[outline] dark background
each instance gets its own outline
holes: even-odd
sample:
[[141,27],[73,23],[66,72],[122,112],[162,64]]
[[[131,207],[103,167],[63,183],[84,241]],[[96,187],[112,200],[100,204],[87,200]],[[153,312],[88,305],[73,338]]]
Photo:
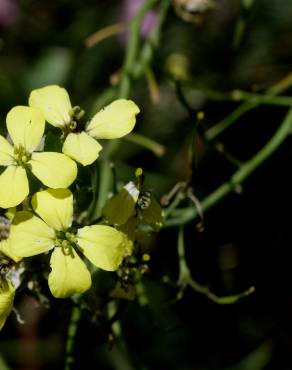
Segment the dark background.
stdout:
[[[163,275],[176,282],[178,273],[178,261],[176,248],[177,228],[163,228],[152,243],[150,271],[143,280],[149,304],[142,307],[135,301],[125,304],[120,317],[126,349],[119,341],[110,348],[106,327],[92,324],[89,316],[82,317],[76,341],[74,369],[199,370],[292,370],[291,287],[292,278],[290,253],[291,243],[291,141],[290,137],[270,158],[246,180],[241,194],[231,193],[205,214],[204,232],[197,232],[195,221],[185,227],[186,257],[194,278],[219,295],[237,294],[254,285],[256,292],[232,305],[218,305],[187,287],[181,301],[175,302],[177,287],[163,282]],[[178,98],[169,61],[171,54],[178,53],[184,57],[188,71],[185,86],[186,96],[191,106],[205,111],[204,129],[211,127],[237,107],[238,102],[215,102],[196,92],[208,89],[224,92],[236,89],[262,92],[290,73],[292,58],[292,1],[255,0],[249,10],[243,13],[240,1],[218,0],[214,9],[202,15],[199,23],[186,22],[176,14],[173,7],[169,10],[159,46],[155,49],[152,66],[161,98],[156,103],[151,100],[147,80],[143,76],[132,84],[131,97],[142,108],[135,131],[158,141],[166,147],[166,154],[160,158],[134,144],[124,143],[115,158],[119,181],[129,181],[136,166],[142,167],[146,172],[146,186],[152,189],[158,198],[170,190],[178,181],[185,180],[189,174],[187,151],[194,123]],[[5,115],[15,105],[26,104],[31,89],[55,82],[67,88],[74,103],[92,113],[99,106],[102,94],[111,84],[111,76],[121,69],[127,42],[125,36],[111,37],[91,48],[85,48],[84,39],[96,31],[118,21],[122,21],[123,1],[18,1],[0,0],[0,112],[1,134],[5,134]],[[71,307],[66,301],[54,302],[49,310],[39,306],[35,299],[24,292],[16,297],[16,305],[26,322],[20,326],[12,314],[0,334],[0,368],[17,370],[63,369],[66,331]],[[232,154],[240,160],[245,160],[258,151],[273,134],[283,119],[287,108],[261,105],[240,118],[219,139]],[[195,140],[196,149],[193,161],[191,185],[200,200],[229,178],[236,168],[215,150],[206,146],[198,136]],[[234,38],[239,19],[244,21],[244,31],[235,48]]]

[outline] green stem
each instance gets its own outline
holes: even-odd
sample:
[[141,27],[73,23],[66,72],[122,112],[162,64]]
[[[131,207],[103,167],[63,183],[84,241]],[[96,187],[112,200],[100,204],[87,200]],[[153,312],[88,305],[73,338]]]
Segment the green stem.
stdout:
[[[222,143],[212,140],[208,136],[209,131],[205,132],[201,129],[198,119],[194,127],[194,137],[198,132],[205,142],[208,147],[215,148],[218,152],[218,153],[224,157],[228,161],[239,168],[242,163],[236,158],[226,150]],[[193,120],[196,115],[197,111],[193,109],[187,100],[183,91],[180,81],[176,81],[175,86],[178,99],[186,110],[188,111],[191,120]],[[194,151],[192,146],[191,150],[192,154],[191,155],[191,163],[194,156]],[[214,130],[216,130],[217,126],[218,125],[214,126]],[[194,138],[192,141],[194,142]]]
[[248,19],[249,11],[252,6],[254,2],[254,0],[241,0],[241,13],[239,18],[236,24],[233,40],[232,47],[233,45],[233,49],[237,49],[240,45],[244,36],[246,30]]
[[141,307],[147,306],[149,302],[148,303],[148,298],[143,284],[142,281],[139,281],[136,285],[136,294],[138,302]]
[[178,237],[177,249],[179,265],[179,273],[178,284],[182,289],[178,292],[177,299],[181,299],[183,297],[183,293],[186,287],[188,286],[198,293],[202,294],[214,302],[218,304],[232,304],[237,302],[238,300],[251,294],[255,291],[255,287],[251,287],[245,291],[241,293],[235,295],[223,296],[222,297],[218,296],[212,292],[210,290],[208,287],[202,285],[192,278],[191,271],[187,263],[185,253],[184,230],[184,226],[179,226]]
[[120,84],[119,93],[119,98],[124,98],[128,97],[130,91],[131,83],[131,75],[133,67],[136,61],[139,45],[140,26],[143,19],[145,15],[157,2],[157,0],[147,0],[143,5],[137,14],[130,23],[129,30],[130,37],[129,38],[127,50],[123,68],[123,76]]
[[247,101],[243,103],[230,114],[222,120],[212,127],[205,132],[205,136],[207,140],[212,141],[230,126],[237,120],[245,113],[251,110],[259,105],[258,103],[250,102],[251,101]]
[[[212,141],[223,132],[236,121],[244,114],[260,105],[261,103],[257,102],[245,101],[231,113],[222,120],[205,132],[205,136],[208,140]],[[286,76],[286,77],[279,81],[277,83],[267,90],[267,94],[274,96],[282,93],[286,90],[291,87],[292,83],[292,72]]]
[[76,335],[81,317],[81,311],[79,307],[74,306],[72,310],[71,316],[68,328],[67,335],[66,346],[66,350],[65,365],[64,370],[71,370],[73,362],[74,362],[74,356],[73,354],[76,336]]
[[282,106],[286,106],[291,107],[292,103],[292,97],[288,96],[278,96],[267,94],[260,94],[247,92],[239,90],[235,90],[235,91],[231,93],[231,99],[235,101],[242,101],[247,100],[252,103],[261,104],[273,105]]
[[108,196],[112,183],[112,171],[110,163],[106,158],[102,158],[99,162],[100,166],[99,174],[100,174],[99,178],[98,187],[98,196],[95,200],[95,206],[93,207],[93,211],[91,215],[91,220],[98,219],[101,215],[101,211],[107,200]]
[[182,191],[179,191],[175,196],[175,197],[171,203],[168,207],[163,210],[165,219],[172,213],[172,211],[176,209],[181,201],[185,198],[185,196]]
[[125,137],[125,141],[131,142],[135,144],[145,148],[151,151],[158,157],[164,156],[165,150],[164,146],[158,143],[151,139],[139,134],[135,133],[131,133]]
[[[231,177],[229,181],[223,184],[201,201],[202,209],[205,211],[212,207],[238,186],[256,170],[258,166],[262,164],[284,141],[291,132],[292,120],[292,108],[290,108],[281,125],[274,135],[264,147],[255,155],[249,160],[243,164],[241,166]],[[181,217],[171,218],[165,221],[164,226],[173,226],[182,225],[198,218],[199,215],[197,210],[194,206],[193,208],[187,208]]]
[[179,269],[179,277],[178,281],[179,283],[183,283],[183,281],[189,279],[191,274],[190,271],[189,267],[187,265],[185,256],[185,252],[184,233],[184,227],[179,225],[178,236],[177,251],[178,255]]
[[[129,28],[129,38],[123,68],[123,74],[118,91],[118,98],[128,98],[131,86],[131,74],[137,61],[137,57],[139,46],[140,26],[146,13],[156,4],[158,0],[147,0],[143,5],[131,22]],[[110,187],[111,179],[112,181],[111,171],[109,163],[110,158],[118,151],[121,141],[119,140],[111,140],[105,147],[103,151],[103,157],[101,160],[101,164],[98,188],[98,197],[95,198],[92,205],[91,220],[98,218],[101,214],[101,210],[106,201]],[[149,142],[145,145],[149,146]]]
[[281,106],[286,106],[290,107],[292,104],[292,97],[288,96],[276,96],[272,94],[261,94],[243,91],[241,90],[234,90],[228,93],[210,90],[205,89],[201,91],[210,99],[216,101],[232,101],[237,102],[244,101],[248,100],[249,102],[254,103],[258,105],[261,104]]
[[154,51],[158,46],[159,44],[162,26],[163,26],[168,10],[171,4],[171,0],[163,0],[161,3],[159,13],[159,19],[157,24],[155,28],[151,33],[147,40],[143,46],[138,62],[133,66],[132,74],[134,78],[140,77],[147,69],[153,57]]

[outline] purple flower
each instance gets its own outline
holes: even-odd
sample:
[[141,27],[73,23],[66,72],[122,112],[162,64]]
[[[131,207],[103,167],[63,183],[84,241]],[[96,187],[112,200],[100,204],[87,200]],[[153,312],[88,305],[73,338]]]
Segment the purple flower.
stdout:
[[[122,23],[126,23],[130,22],[133,17],[134,17],[141,7],[145,1],[146,0],[123,0],[122,4],[121,17],[121,21]],[[146,38],[155,26],[157,22],[157,15],[156,11],[152,10],[145,15],[145,16],[141,25],[141,30],[140,28],[141,35],[145,38]]]
[[15,23],[19,14],[19,8],[17,4],[14,0],[0,0],[0,26],[2,26],[6,27],[11,25]]

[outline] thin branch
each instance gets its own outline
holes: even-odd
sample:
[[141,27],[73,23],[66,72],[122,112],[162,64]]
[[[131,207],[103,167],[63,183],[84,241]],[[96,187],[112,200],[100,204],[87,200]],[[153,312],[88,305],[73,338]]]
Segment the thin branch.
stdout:
[[[231,177],[229,181],[222,184],[217,189],[202,200],[201,205],[204,212],[216,204],[228,194],[233,191],[255,171],[265,160],[271,156],[274,152],[285,140],[291,134],[292,120],[292,108],[290,108],[280,126],[273,136],[264,147],[261,148],[256,155],[242,165]],[[198,218],[199,214],[196,207],[186,208],[181,217],[171,218],[165,221],[164,226],[173,226],[182,225]]]
[[215,140],[210,140],[206,133],[202,128],[200,124],[199,111],[193,108],[187,100],[184,93],[182,86],[179,80],[175,81],[175,86],[176,92],[178,99],[183,106],[189,114],[190,120],[194,120],[194,117],[197,117],[194,128],[194,134],[198,133],[208,147],[214,149],[229,162],[236,167],[240,167],[242,162],[236,158],[230,153],[226,150],[224,145],[220,142]]
[[[244,114],[250,110],[254,109],[261,104],[258,102],[245,101],[240,105],[232,112],[222,120],[212,127],[205,132],[205,136],[207,140],[212,141],[229,127]],[[291,87],[292,83],[292,73],[290,73],[267,90],[267,94],[275,96],[282,93],[286,90]]]
[[76,335],[81,317],[81,310],[79,307],[75,306],[72,309],[71,317],[70,320],[67,333],[66,348],[65,365],[64,370],[71,370],[74,362],[74,354],[73,354],[76,336]]
[[118,34],[125,31],[127,29],[127,25],[123,23],[116,23],[101,29],[97,31],[85,39],[85,43],[86,47],[90,48],[94,46],[107,38]]
[[130,23],[129,30],[130,37],[129,40],[123,68],[123,76],[121,80],[119,92],[119,97],[124,98],[128,97],[130,91],[131,81],[131,71],[137,60],[137,55],[139,47],[139,42],[140,26],[143,19],[145,15],[157,2],[157,0],[147,0],[143,5],[137,14]]
[[255,287],[251,287],[245,291],[241,293],[235,295],[225,296],[218,296],[212,292],[211,292],[209,288],[200,284],[192,277],[190,269],[186,261],[185,251],[184,234],[184,228],[180,225],[178,233],[178,241],[177,246],[179,266],[179,272],[178,285],[180,286],[180,290],[177,295],[177,299],[182,299],[184,291],[188,285],[190,287],[196,292],[204,295],[208,298],[214,302],[218,304],[232,304],[237,302],[238,300],[251,294],[255,291]]
[[131,142],[147,149],[154,153],[157,157],[160,157],[164,155],[165,151],[165,147],[151,139],[140,134],[135,133],[131,133],[124,138],[127,142]]

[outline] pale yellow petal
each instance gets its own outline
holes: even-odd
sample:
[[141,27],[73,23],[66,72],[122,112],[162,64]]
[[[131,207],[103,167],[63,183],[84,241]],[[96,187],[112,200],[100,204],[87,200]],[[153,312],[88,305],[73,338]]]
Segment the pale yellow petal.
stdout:
[[63,153],[64,153],[76,161],[80,163],[84,166],[89,165],[97,159],[102,148],[100,144],[93,138],[84,132],[80,133],[70,133],[67,137],[65,141],[62,149]]
[[0,165],[3,166],[7,166],[14,163],[14,149],[12,145],[2,136],[0,134]]
[[10,249],[12,254],[21,257],[27,257],[39,254],[48,251],[54,247],[55,231],[51,228],[43,221],[38,217],[27,211],[22,211],[16,213],[10,228],[10,234],[9,238],[10,242]]
[[139,191],[134,182],[131,181],[125,185],[119,192],[110,199],[106,203],[102,210],[102,215],[106,220],[109,224],[116,225],[122,225],[127,222],[128,219],[134,214],[135,208],[139,195]]
[[29,100],[29,105],[36,108],[40,109],[45,117],[46,121],[56,127],[60,128],[67,124],[69,124],[71,120],[70,114],[69,113],[72,107],[69,96],[66,90],[56,85],[50,85],[45,87],[33,90],[30,95]]
[[127,244],[127,239],[124,234],[109,226],[98,225],[84,227],[78,230],[77,237],[77,242],[82,252],[95,266],[108,271],[113,271],[118,268],[126,252]]
[[15,255],[11,252],[10,240],[9,239],[5,239],[5,240],[0,241],[0,252],[1,252],[7,256],[11,259],[15,261],[16,263],[20,261],[22,258]]
[[50,263],[52,271],[49,275],[48,281],[50,289],[53,295],[57,298],[65,298],[77,293],[82,293],[86,291],[90,288],[91,284],[91,276],[84,262],[82,261],[73,248],[70,254],[64,254],[63,250],[59,247],[56,247],[52,254]]
[[5,213],[5,217],[9,220],[12,221],[12,220],[15,215],[16,211],[16,207],[10,207],[10,209],[9,207]]
[[47,190],[38,192],[32,196],[32,206],[35,212],[51,227],[55,230],[60,231],[65,231],[71,226],[73,218],[73,196],[70,190],[66,189],[47,189]]
[[8,166],[5,170],[0,176],[0,208],[6,208],[13,207],[21,203],[26,197],[29,193],[29,186],[26,172],[23,167],[17,166]]
[[41,153],[32,153],[32,159],[28,162],[31,166],[31,170],[34,175],[45,185],[51,188],[66,188],[71,185],[76,178],[77,174],[77,166],[74,161],[64,154],[55,152],[43,152]]
[[129,219],[126,223],[120,226],[119,226],[118,230],[119,230],[124,233],[127,238],[126,251],[126,255],[132,255],[134,248],[135,241],[136,237],[136,233],[137,227],[139,223],[139,219],[137,217],[133,216],[133,217]]
[[133,130],[136,122],[136,116],[140,111],[137,105],[131,100],[120,99],[113,102],[95,115],[90,122],[86,129],[87,132],[92,136],[98,139],[113,139],[122,137],[126,135]]
[[29,152],[31,152],[36,149],[40,142],[44,132],[45,126],[45,120],[43,115],[40,110],[34,108],[23,106],[16,106],[10,110],[8,114],[6,119],[8,132],[15,146],[17,147],[21,145],[23,147]]
[[4,278],[4,280],[0,281],[0,332],[3,327],[5,323],[7,318],[10,314],[12,310],[15,292],[15,288],[13,286],[9,281]]

